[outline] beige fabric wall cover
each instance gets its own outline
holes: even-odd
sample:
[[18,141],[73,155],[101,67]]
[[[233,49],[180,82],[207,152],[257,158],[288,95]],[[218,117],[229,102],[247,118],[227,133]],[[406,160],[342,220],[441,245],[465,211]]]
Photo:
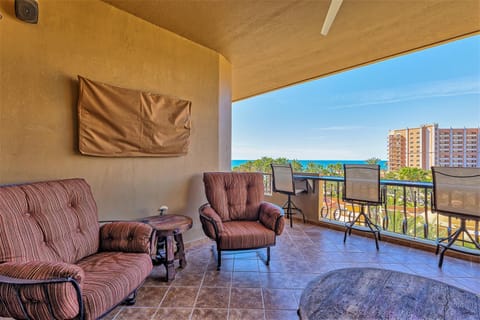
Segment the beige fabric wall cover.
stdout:
[[95,156],[112,157],[140,156],[145,157],[164,157],[185,155],[188,151],[190,132],[190,126],[191,102],[174,97],[128,89],[121,88],[97,82],[78,76],[79,82],[78,114],[79,118],[79,149],[82,154]]

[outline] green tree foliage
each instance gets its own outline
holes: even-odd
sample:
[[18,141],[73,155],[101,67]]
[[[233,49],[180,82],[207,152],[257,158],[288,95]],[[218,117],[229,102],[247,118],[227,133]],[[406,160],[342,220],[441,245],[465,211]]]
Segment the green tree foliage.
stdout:
[[292,160],[291,162],[292,168],[294,172],[303,172],[305,171],[301,163],[297,160]]
[[367,164],[376,165],[380,163],[381,159],[374,157],[367,159],[366,162]]
[[298,160],[290,160],[286,158],[281,157],[276,159],[269,157],[263,157],[256,160],[251,160],[241,165],[234,167],[232,171],[241,172],[256,172],[271,173],[270,163],[279,164],[286,164],[291,163],[293,171],[297,172],[318,173],[325,176],[343,176],[343,167],[341,163],[334,164],[330,164],[326,167],[310,162],[304,167]]
[[[232,171],[243,172],[256,172],[271,173],[271,169],[270,164],[274,163],[275,164],[288,164],[289,160],[286,158],[278,158],[274,159],[270,157],[263,157],[256,160],[251,160],[241,165],[234,167]],[[301,163],[296,160],[292,160],[292,167],[295,172],[302,172],[303,170]]]
[[[297,160],[292,160],[282,157],[279,158],[263,157],[256,160],[251,160],[241,165],[234,167],[232,171],[243,172],[256,172],[271,173],[270,163],[279,164],[286,164],[291,163],[294,172],[318,173],[322,176],[343,176],[343,167],[341,163],[331,164],[324,166],[311,162],[304,166]],[[431,171],[417,168],[404,167],[396,171],[385,172],[383,176],[385,179],[414,181],[423,182],[431,182],[432,178]],[[378,158],[373,157],[366,160],[367,164],[379,164],[381,160]]]
[[324,175],[329,176],[343,176],[343,165],[340,163],[334,163],[336,164],[331,164],[327,165],[326,170],[324,173]]
[[308,162],[306,167],[305,168],[305,172],[314,173],[323,173],[324,167],[320,165],[313,162]]
[[386,179],[398,180],[402,180],[422,182],[432,182],[432,175],[430,170],[425,170],[418,168],[404,167],[395,171],[391,171],[385,174]]

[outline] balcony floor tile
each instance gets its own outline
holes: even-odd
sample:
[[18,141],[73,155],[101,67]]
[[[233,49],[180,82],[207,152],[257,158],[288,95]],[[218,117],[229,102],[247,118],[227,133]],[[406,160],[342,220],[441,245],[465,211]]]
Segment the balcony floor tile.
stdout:
[[[157,296],[165,294],[154,316],[149,308],[138,313],[129,311],[130,307],[121,307],[120,311],[116,310],[108,319],[121,319],[126,315],[134,314],[138,317],[145,315],[145,319],[169,318],[202,319],[261,319],[265,320],[298,319],[296,311],[302,291],[310,281],[321,274],[335,269],[355,267],[375,267],[415,274],[434,279],[480,294],[480,264],[446,256],[442,269],[438,268],[438,257],[433,253],[399,245],[380,241],[380,251],[376,250],[374,240],[357,235],[351,235],[343,242],[343,232],[297,222],[293,228],[286,226],[285,231],[277,240],[277,245],[271,249],[271,266],[265,266],[266,253],[264,249],[245,252],[230,252],[222,255],[222,271],[216,271],[215,246],[210,243],[191,246],[187,252],[188,267],[184,269],[177,269],[177,279],[170,284],[158,280],[165,274],[163,266],[157,266],[144,286],[159,286]],[[153,289],[143,290],[143,295]]]
[[232,319],[298,319],[296,311],[301,294],[308,282],[323,273],[336,269],[354,267],[376,267],[420,275],[441,281],[475,293],[480,295],[480,264],[446,256],[442,269],[438,268],[438,256],[432,253],[381,241],[379,251],[376,250],[374,240],[356,235],[349,236],[343,244],[343,232],[302,223],[295,222],[293,229],[286,225],[285,231],[278,239],[276,247],[272,248],[270,266],[265,265],[266,249],[244,252],[232,252],[222,255],[222,271],[216,271],[215,245],[209,242],[190,246],[186,252],[188,264],[185,269],[177,269],[176,280],[168,283],[162,281],[166,271],[163,266],[156,266],[139,293],[139,305],[130,307],[120,306],[105,318],[113,320],[126,319]]

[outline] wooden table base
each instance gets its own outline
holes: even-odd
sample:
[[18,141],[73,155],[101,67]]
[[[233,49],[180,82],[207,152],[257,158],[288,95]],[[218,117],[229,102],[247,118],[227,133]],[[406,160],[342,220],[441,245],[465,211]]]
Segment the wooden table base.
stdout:
[[[154,259],[154,264],[157,265],[163,264],[166,268],[166,280],[169,282],[175,279],[175,260],[178,260],[180,268],[186,267],[187,263],[185,256],[183,238],[182,234],[178,234],[173,236],[168,236],[164,238],[165,244],[165,257],[159,254],[155,260]],[[176,247],[176,251],[174,250]]]
[[[140,220],[151,225],[156,230],[157,238],[157,256],[153,259],[153,263],[156,265],[164,264],[166,269],[166,280],[169,282],[175,279],[175,260],[179,260],[180,267],[184,268],[187,264],[184,250],[184,246],[182,233],[188,230],[192,227],[192,219],[183,215],[171,215],[147,217]],[[162,247],[163,243],[165,245],[165,249],[163,253]]]

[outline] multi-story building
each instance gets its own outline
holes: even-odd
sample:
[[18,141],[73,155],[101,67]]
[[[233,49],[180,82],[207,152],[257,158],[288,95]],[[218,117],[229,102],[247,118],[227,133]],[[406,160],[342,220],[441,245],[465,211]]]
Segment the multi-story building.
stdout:
[[429,168],[435,164],[436,155],[435,152],[435,140],[436,132],[438,128],[438,124],[431,124],[429,125],[423,125],[417,128],[394,129],[389,132],[388,142],[389,170],[396,170],[403,167]]
[[448,128],[450,129],[438,128],[437,124],[423,125],[417,128],[394,129],[389,132],[388,141],[389,170],[396,170],[403,167],[416,167],[428,170],[433,165],[443,166],[466,167],[480,167],[480,128]]
[[438,160],[436,164],[442,166],[467,167],[480,167],[479,159],[480,157],[480,130],[477,128],[452,128],[448,129],[438,129],[438,137],[436,147],[437,148]]
[[389,170],[396,170],[403,167],[406,167],[406,145],[405,130],[393,130],[389,133],[388,140],[388,166]]

